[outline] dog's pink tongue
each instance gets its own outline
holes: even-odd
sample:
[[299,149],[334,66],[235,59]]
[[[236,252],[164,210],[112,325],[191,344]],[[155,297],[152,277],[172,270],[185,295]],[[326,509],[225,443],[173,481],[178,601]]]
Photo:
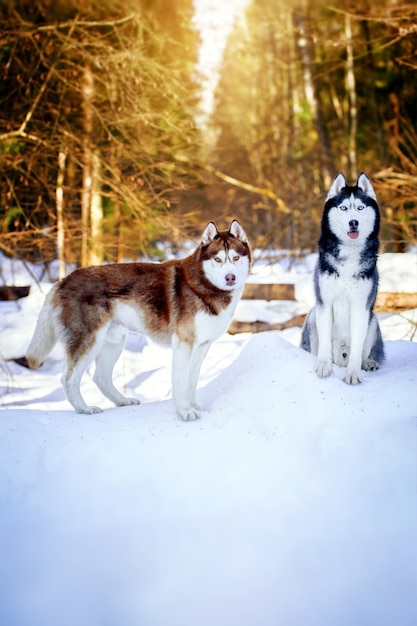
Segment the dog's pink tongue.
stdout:
[[359,235],[359,231],[350,231],[349,230],[348,235],[351,239],[357,239]]

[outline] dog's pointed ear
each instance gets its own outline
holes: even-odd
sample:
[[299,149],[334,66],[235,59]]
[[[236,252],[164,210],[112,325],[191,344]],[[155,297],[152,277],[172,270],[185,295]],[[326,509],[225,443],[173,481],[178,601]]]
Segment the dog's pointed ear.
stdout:
[[367,175],[363,172],[359,175],[357,182],[357,186],[367,195],[376,201],[376,195],[374,191],[373,187]]
[[334,197],[339,194],[342,189],[348,185],[344,176],[340,171],[335,178],[330,188],[327,196],[326,201]]
[[245,231],[237,220],[233,220],[230,226],[229,230],[229,234],[234,236],[236,238],[243,242],[248,243],[248,240]]
[[212,222],[209,222],[204,231],[201,240],[202,245],[207,245],[213,241],[218,234],[218,231],[216,226],[214,222],[210,221]]

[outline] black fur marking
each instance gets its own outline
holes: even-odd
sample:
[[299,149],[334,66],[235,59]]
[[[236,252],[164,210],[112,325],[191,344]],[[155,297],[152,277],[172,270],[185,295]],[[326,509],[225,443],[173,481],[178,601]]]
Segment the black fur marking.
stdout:
[[114,297],[120,297],[127,296],[131,294],[133,285],[127,285],[122,287],[116,291],[112,292],[110,295]]
[[321,235],[318,243],[319,255],[318,264],[316,268],[317,272],[326,274],[339,276],[337,270],[331,262],[332,258],[338,261],[340,250],[340,241],[330,228],[329,219],[329,213],[332,208],[341,202],[337,200],[341,195],[340,193],[336,197],[331,199],[326,202],[322,218],[321,227]]
[[366,305],[369,310],[372,311],[375,303],[378,289],[378,273],[376,267],[375,270],[373,274],[372,287],[372,288],[369,294]]
[[314,283],[316,299],[319,305],[323,304],[320,292],[318,276],[324,274],[339,276],[336,265],[344,260],[340,257],[340,248],[342,243],[330,228],[329,219],[329,212],[334,208],[339,206],[352,195],[374,209],[375,219],[374,228],[365,242],[360,259],[360,271],[353,277],[357,279],[373,279],[373,286],[366,305],[371,311],[375,302],[378,285],[378,277],[376,264],[379,247],[378,235],[380,226],[380,212],[377,202],[356,185],[352,186],[347,185],[335,196],[326,200],[321,225],[321,234],[318,244],[319,256],[314,275]]
[[208,299],[206,300],[200,296],[206,308],[207,313],[214,316],[218,314],[218,312]]
[[[321,296],[319,281],[319,276],[321,273],[321,268],[320,263],[321,261],[320,256],[317,264],[316,264],[314,272],[314,289],[317,302],[319,305],[323,305],[323,300]],[[325,271],[327,270],[322,270]]]
[[302,332],[300,347],[307,352],[311,352],[311,340],[310,342],[311,334],[311,309],[307,316],[303,327]]
[[[370,351],[369,358],[374,360],[380,364],[385,360],[385,353],[383,340],[381,332],[379,325],[378,325],[376,330],[377,334],[377,338],[375,342]],[[370,319],[375,315],[371,312]]]
[[80,301],[85,303],[89,305],[96,305],[98,299],[96,295],[88,293],[84,296],[82,296],[80,297]]
[[365,246],[361,254],[360,261],[361,271],[354,277],[359,279],[362,278],[371,278],[375,275],[376,269],[377,258],[379,247],[379,242],[377,238],[371,238],[371,235],[365,244]]
[[371,238],[378,237],[380,225],[380,213],[378,203],[371,197],[364,193],[362,189],[356,185],[352,186],[346,186],[335,196],[327,200],[324,207],[324,211],[322,219],[322,238],[325,233],[327,237],[330,234],[334,236],[329,226],[328,217],[329,212],[332,208],[340,205],[352,195],[363,202],[364,204],[373,208],[375,215],[375,220],[374,229],[369,237]]
[[161,288],[154,290],[152,294],[148,298],[148,305],[157,312],[158,315],[168,319],[169,315],[169,311],[168,311],[166,303],[164,290]]
[[181,296],[182,290],[182,286],[184,279],[184,272],[179,267],[175,267],[175,272],[173,284],[173,291],[176,298],[180,298]]
[[[337,259],[339,254],[340,241],[330,228],[329,219],[329,213],[332,208],[339,206],[352,195],[360,200],[365,204],[372,207],[375,213],[374,228],[367,239],[372,242],[368,252],[364,252],[364,260],[366,263],[366,257],[370,258],[378,253],[378,236],[380,224],[380,214],[377,202],[372,198],[364,193],[356,184],[355,186],[346,186],[335,196],[326,201],[322,218],[321,227],[321,236],[319,240],[319,251],[330,255]],[[334,268],[326,269],[329,264],[324,258],[323,260],[322,271],[332,273],[336,272]]]

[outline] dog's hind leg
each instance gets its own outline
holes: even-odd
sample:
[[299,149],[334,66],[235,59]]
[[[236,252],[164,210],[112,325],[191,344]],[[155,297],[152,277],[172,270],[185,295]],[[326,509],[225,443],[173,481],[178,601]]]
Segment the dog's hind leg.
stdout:
[[380,328],[377,319],[373,313],[372,315],[369,324],[367,336],[364,345],[362,357],[362,368],[366,371],[379,369],[380,365],[384,359],[384,347]]
[[110,339],[109,336],[106,338],[100,351],[96,358],[96,367],[93,379],[97,386],[104,395],[118,406],[124,406],[140,404],[139,400],[134,398],[126,397],[115,388],[112,377],[114,367],[124,347],[127,335],[127,333],[124,333],[115,340]]
[[316,370],[319,377],[326,377],[330,375],[332,371],[332,326],[333,322],[332,317],[332,307],[328,305],[320,305],[316,307],[316,319],[318,339],[318,356]]
[[67,398],[77,412],[83,414],[91,414],[98,413],[102,411],[99,407],[87,405],[81,395],[80,388],[81,381],[83,374],[99,353],[105,339],[107,330],[104,326],[96,335],[94,343],[88,347],[84,347],[84,350],[80,345],[73,353],[67,348],[67,357],[65,370],[61,379]]
[[309,312],[305,320],[302,330],[300,345],[302,349],[314,355],[318,355],[318,336],[317,332],[316,311],[316,307],[313,307]]
[[312,352],[311,345],[311,310],[305,320],[302,330],[300,345],[302,349],[308,352]]
[[98,407],[87,405],[81,395],[80,388],[81,379],[86,369],[94,359],[94,354],[87,353],[75,362],[67,362],[67,366],[61,379],[67,398],[77,412],[83,414],[91,414],[98,413],[103,410]]

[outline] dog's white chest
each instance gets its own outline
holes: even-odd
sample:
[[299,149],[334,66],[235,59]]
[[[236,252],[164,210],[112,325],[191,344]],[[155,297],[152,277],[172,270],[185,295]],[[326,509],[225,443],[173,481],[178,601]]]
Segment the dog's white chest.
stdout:
[[356,303],[361,304],[367,301],[372,285],[371,279],[358,277],[360,270],[360,255],[350,250],[345,252],[342,248],[339,260],[333,265],[338,274],[323,274],[319,275],[319,284],[321,297],[324,302],[335,302],[339,301],[342,307],[349,303]]
[[330,307],[332,311],[333,331],[334,336],[341,337],[348,340],[351,334],[351,328],[352,310],[366,310],[369,295],[372,289],[372,280],[358,276],[360,270],[359,255],[355,255],[350,252],[349,256],[341,254],[341,260],[334,264],[337,273],[330,274],[321,274],[318,279],[321,299],[325,307]]
[[196,343],[201,343],[212,342],[222,335],[226,331],[230,324],[238,301],[240,297],[240,294],[234,296],[230,304],[216,315],[209,314],[204,311],[198,312],[195,317],[195,335]]

